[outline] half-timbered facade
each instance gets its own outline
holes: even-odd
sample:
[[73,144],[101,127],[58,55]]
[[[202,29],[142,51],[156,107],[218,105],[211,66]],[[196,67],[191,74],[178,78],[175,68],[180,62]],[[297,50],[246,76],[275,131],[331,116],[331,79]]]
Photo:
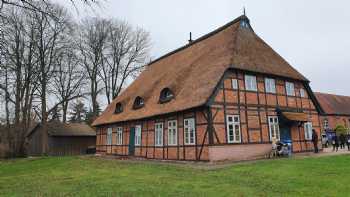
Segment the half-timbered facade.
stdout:
[[133,156],[153,159],[211,161],[226,160],[240,160],[258,158],[263,156],[271,150],[271,142],[273,138],[292,144],[293,152],[312,151],[311,136],[312,128],[320,134],[320,125],[319,114],[321,109],[309,85],[309,81],[291,66],[259,37],[254,32],[246,16],[241,16],[235,20],[196,40],[151,62],[136,80],[119,96],[113,101],[93,124],[97,129],[97,153],[102,154]]

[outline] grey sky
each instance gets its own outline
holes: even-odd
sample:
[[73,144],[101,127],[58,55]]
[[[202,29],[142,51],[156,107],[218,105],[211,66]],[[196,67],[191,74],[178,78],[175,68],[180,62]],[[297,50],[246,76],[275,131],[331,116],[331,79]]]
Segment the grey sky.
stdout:
[[[242,14],[242,9],[245,5],[247,14],[256,33],[263,39],[293,66],[310,80],[312,90],[345,95],[350,95],[349,79],[350,67],[350,58],[349,54],[350,44],[350,27],[349,23],[350,19],[350,2],[345,0],[332,1],[320,0],[295,0],[291,1],[263,0],[198,0],[194,1],[184,0],[169,1],[161,0],[149,0],[145,1],[135,0],[105,0],[92,14],[104,17],[113,17],[125,20],[134,25],[140,26],[150,32],[153,40],[152,57],[158,57],[163,54],[184,45],[188,39],[190,30],[193,34],[193,38],[196,38],[213,30],[218,27],[223,25]],[[80,9],[79,18],[87,14],[91,15],[91,10]],[[64,0],[55,0],[61,3]]]

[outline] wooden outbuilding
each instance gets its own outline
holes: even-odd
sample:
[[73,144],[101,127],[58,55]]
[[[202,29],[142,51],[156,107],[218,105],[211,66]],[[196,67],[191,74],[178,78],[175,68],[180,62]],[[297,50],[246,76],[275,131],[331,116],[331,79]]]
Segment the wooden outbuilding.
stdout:
[[309,80],[297,71],[257,35],[251,26],[248,18],[243,15],[223,26],[151,62],[136,80],[116,98],[94,122],[93,126],[97,127],[97,153],[105,155],[128,155],[152,159],[171,160],[215,161],[222,160],[242,160],[262,157],[271,150],[271,142],[273,138],[291,143],[293,152],[303,152],[313,150],[311,140],[312,128],[320,133],[319,113],[322,111],[309,85]]
[[[55,156],[64,155],[73,155],[86,154],[88,149],[96,146],[96,133],[94,129],[84,123],[64,123],[56,121],[48,122],[48,130],[47,128],[48,136],[48,141],[49,155]],[[34,156],[41,155],[42,153],[43,142],[41,133],[43,130],[40,123],[38,123],[29,131],[26,138],[27,146],[27,154],[30,156]]]

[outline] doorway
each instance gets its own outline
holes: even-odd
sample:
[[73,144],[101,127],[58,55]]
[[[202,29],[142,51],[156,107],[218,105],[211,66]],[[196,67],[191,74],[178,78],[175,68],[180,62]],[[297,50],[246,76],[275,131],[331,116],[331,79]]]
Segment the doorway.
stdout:
[[135,154],[135,127],[131,127],[130,131],[129,140],[129,155],[132,156]]

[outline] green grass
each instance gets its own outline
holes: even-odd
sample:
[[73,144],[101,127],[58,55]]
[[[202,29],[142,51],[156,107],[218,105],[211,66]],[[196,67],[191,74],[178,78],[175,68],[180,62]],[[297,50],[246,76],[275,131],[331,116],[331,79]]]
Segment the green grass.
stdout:
[[149,162],[125,162],[114,160],[107,160],[84,157],[50,157],[34,159],[20,159],[4,161],[0,161],[0,196],[216,196],[340,196],[350,196],[350,156],[337,156],[301,159],[287,159],[264,161],[234,165],[220,169],[210,170],[196,169],[182,165],[157,164]]

